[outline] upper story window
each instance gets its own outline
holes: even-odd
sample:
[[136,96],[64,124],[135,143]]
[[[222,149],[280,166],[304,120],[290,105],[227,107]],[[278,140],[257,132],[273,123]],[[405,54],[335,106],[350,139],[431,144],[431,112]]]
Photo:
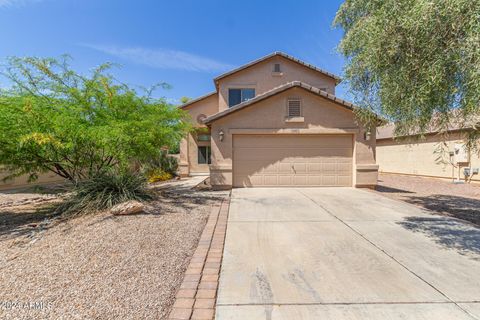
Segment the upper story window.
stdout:
[[281,68],[279,63],[275,63],[274,65],[273,72],[279,73],[280,71],[281,73]]
[[229,107],[231,107],[251,99],[255,97],[255,89],[251,88],[237,88],[233,89],[229,89],[228,98],[229,103]]

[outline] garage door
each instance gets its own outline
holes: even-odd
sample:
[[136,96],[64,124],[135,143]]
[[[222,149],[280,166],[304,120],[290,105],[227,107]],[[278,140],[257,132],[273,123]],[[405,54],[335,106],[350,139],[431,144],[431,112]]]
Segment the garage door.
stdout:
[[234,135],[233,144],[233,186],[238,187],[264,187],[287,186],[352,186],[352,168],[353,140],[352,135]]

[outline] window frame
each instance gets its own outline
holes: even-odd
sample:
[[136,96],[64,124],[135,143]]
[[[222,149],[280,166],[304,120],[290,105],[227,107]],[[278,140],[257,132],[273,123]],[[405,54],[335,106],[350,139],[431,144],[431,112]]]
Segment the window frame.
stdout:
[[[248,87],[234,87],[228,88],[228,107],[230,108],[249,100],[253,99],[256,95],[256,88],[254,87],[250,87],[246,86]],[[231,90],[239,90],[240,92],[240,102],[235,104],[231,104],[230,97],[231,99]],[[253,90],[253,94],[252,98],[246,99],[244,101],[243,96],[243,91],[245,90]]]
[[211,141],[211,134],[209,133],[201,133],[197,134],[197,141],[202,142],[207,142]]
[[[197,164],[207,164],[207,165],[211,164],[211,146],[197,146]],[[206,152],[205,157],[202,156],[202,158],[207,158],[205,160],[205,162],[200,162],[201,158],[200,156],[201,152],[201,148],[205,148]]]

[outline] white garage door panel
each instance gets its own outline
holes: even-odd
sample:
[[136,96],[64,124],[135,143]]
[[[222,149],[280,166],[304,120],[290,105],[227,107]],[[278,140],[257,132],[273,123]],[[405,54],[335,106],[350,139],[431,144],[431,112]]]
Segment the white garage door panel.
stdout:
[[352,165],[353,143],[351,135],[234,135],[233,147],[234,151],[233,162],[233,169],[234,187],[261,186],[352,186]]

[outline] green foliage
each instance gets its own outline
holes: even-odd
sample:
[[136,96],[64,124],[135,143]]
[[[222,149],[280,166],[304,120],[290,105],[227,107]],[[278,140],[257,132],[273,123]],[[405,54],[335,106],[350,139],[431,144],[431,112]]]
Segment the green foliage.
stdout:
[[180,142],[178,142],[178,143],[170,148],[169,147],[169,152],[172,154],[179,154],[180,152]]
[[104,170],[97,175],[88,179],[80,181],[73,190],[73,194],[63,203],[57,208],[57,212],[66,216],[91,213],[96,212],[110,208],[120,203],[131,200],[143,201],[152,199],[153,195],[147,188],[147,181],[144,175],[137,172],[133,172],[129,170],[124,171],[108,170]]
[[86,76],[78,74],[69,67],[68,60],[65,56],[62,60],[34,58],[10,58],[2,72],[13,84],[11,89],[0,91],[0,164],[15,175],[28,174],[34,179],[38,173],[49,171],[53,172],[75,183],[80,180],[95,177],[109,168],[116,168],[121,171],[129,167],[132,162],[141,163],[156,156],[161,147],[175,147],[190,128],[186,115],[183,111],[161,99],[153,99],[149,92],[141,95],[127,85],[119,83],[108,72],[110,65],[106,64],[94,69],[90,75]]
[[[346,0],[340,8],[335,19],[334,25],[343,28],[345,33],[338,50],[347,58],[345,77],[349,83],[357,103],[364,109],[378,113],[397,124],[397,134],[424,133],[429,130],[445,131],[452,122],[460,122],[460,125],[472,125],[472,118],[480,116],[480,0]],[[373,117],[363,113],[363,121],[373,121]]]
[[149,170],[147,174],[148,182],[151,183],[159,182],[169,180],[173,178],[173,175],[170,173],[166,172],[163,170],[159,168]]
[[168,152],[164,150],[160,150],[156,156],[148,161],[143,165],[143,171],[148,178],[149,183],[168,180],[177,174],[178,166],[178,159],[168,154]]
[[184,96],[180,98],[180,102],[183,104],[184,104],[190,101],[191,99],[192,101],[192,98],[185,96]]

